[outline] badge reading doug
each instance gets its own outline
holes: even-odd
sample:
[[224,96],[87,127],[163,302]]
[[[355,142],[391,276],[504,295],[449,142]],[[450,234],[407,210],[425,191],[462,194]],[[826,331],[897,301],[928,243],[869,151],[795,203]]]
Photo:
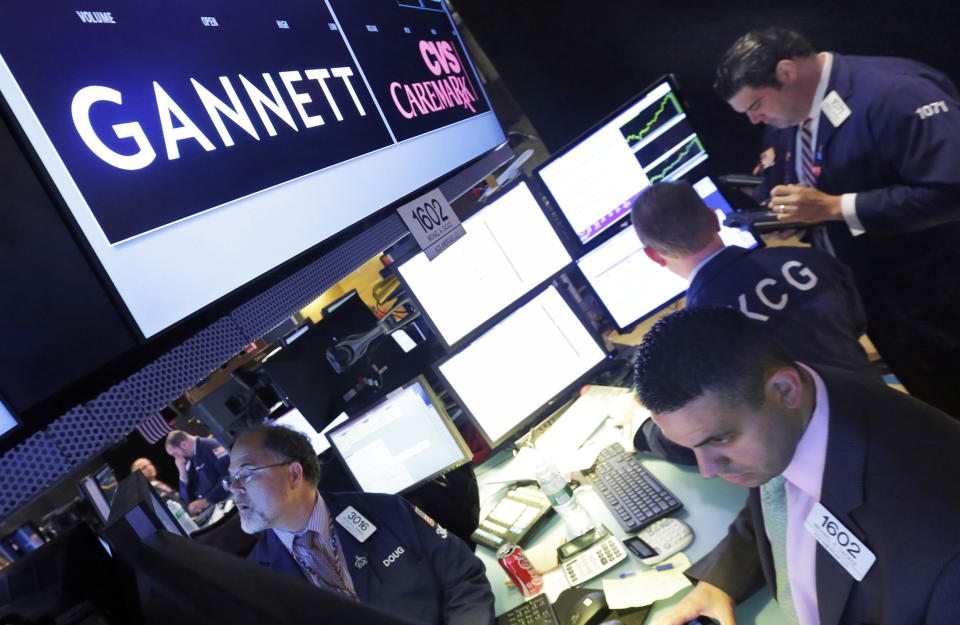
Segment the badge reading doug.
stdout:
[[398,208],[398,213],[426,255],[428,260],[432,260],[454,242],[463,236],[466,232],[444,196],[439,189],[435,189]]

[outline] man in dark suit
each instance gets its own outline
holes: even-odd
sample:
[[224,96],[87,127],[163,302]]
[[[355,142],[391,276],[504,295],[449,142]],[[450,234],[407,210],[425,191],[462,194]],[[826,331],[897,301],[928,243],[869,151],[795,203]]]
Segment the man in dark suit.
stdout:
[[494,619],[494,598],[480,560],[470,552],[469,547],[423,512],[396,495],[317,491],[320,469],[314,452],[304,435],[280,426],[255,426],[237,438],[231,451],[230,476],[224,481],[235,495],[243,530],[248,533],[265,532],[247,558],[290,576],[397,613],[418,622],[437,624],[493,625]]
[[[739,309],[748,316],[761,321],[778,339],[792,358],[805,362],[835,366],[879,379],[879,373],[870,362],[858,339],[866,329],[866,319],[849,269],[824,252],[806,247],[792,246],[763,247],[751,250],[736,246],[726,246],[721,238],[718,217],[687,182],[659,182],[646,189],[634,202],[631,213],[632,223],[648,257],[653,261],[689,281],[686,297],[686,306],[721,305]],[[653,420],[647,420],[633,437],[635,447],[681,464],[696,464],[691,450],[668,443]]]
[[960,258],[960,93],[943,73],[917,62],[902,58],[850,56],[816,51],[800,34],[785,29],[773,28],[744,34],[728,49],[718,67],[715,90],[735,111],[746,114],[751,122],[767,124],[761,159],[764,182],[755,190],[755,198],[768,203],[783,221],[822,224],[812,238],[815,245],[829,251],[852,268],[868,319],[868,335],[889,366],[911,394],[960,419],[960,386],[956,382],[960,364],[960,287],[955,277]]
[[789,358],[760,324],[727,307],[686,308],[656,323],[638,349],[634,372],[639,396],[670,440],[693,449],[704,477],[720,477],[751,488],[747,503],[722,542],[709,554],[686,571],[698,584],[682,601],[655,621],[656,625],[681,625],[701,614],[734,625],[733,606],[767,582],[790,623],[805,625],[836,625],[846,623],[906,625],[960,622],[960,470],[955,460],[960,444],[960,424],[925,404],[871,380],[829,367],[810,368]]
[[197,437],[180,430],[174,430],[168,433],[165,442],[165,450],[174,458],[179,474],[179,489],[182,501],[187,504],[188,513],[193,516],[226,498],[229,494],[220,482],[226,476],[230,460],[226,447],[214,439]]

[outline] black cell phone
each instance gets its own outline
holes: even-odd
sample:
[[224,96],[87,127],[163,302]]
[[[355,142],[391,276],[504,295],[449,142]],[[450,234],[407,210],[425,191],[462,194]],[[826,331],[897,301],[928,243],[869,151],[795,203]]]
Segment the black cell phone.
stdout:
[[623,541],[624,545],[635,555],[639,558],[643,559],[656,556],[659,552],[654,548],[638,537],[630,537]]

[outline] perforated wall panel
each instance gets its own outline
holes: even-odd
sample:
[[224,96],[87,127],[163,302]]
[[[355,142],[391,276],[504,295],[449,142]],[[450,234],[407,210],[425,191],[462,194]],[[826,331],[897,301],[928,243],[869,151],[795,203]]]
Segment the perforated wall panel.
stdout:
[[47,432],[40,431],[9,451],[0,458],[0,517],[4,518],[24,502],[43,491],[67,470],[66,461]]
[[88,458],[93,456],[111,442],[111,437],[87,411],[83,406],[77,406],[49,425],[46,431],[64,459],[66,470],[70,470]]

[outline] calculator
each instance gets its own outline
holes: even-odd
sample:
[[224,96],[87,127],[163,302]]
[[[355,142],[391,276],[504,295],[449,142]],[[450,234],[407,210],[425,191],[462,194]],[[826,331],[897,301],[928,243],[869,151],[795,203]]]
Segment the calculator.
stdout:
[[570,585],[574,586],[599,575],[627,558],[627,552],[619,539],[612,535],[606,527],[600,526],[558,547],[558,557],[562,571]]
[[629,538],[624,541],[625,546],[639,558],[643,564],[651,566],[659,563],[690,545],[694,538],[693,530],[683,521],[673,518],[664,518],[643,529],[636,537]]

